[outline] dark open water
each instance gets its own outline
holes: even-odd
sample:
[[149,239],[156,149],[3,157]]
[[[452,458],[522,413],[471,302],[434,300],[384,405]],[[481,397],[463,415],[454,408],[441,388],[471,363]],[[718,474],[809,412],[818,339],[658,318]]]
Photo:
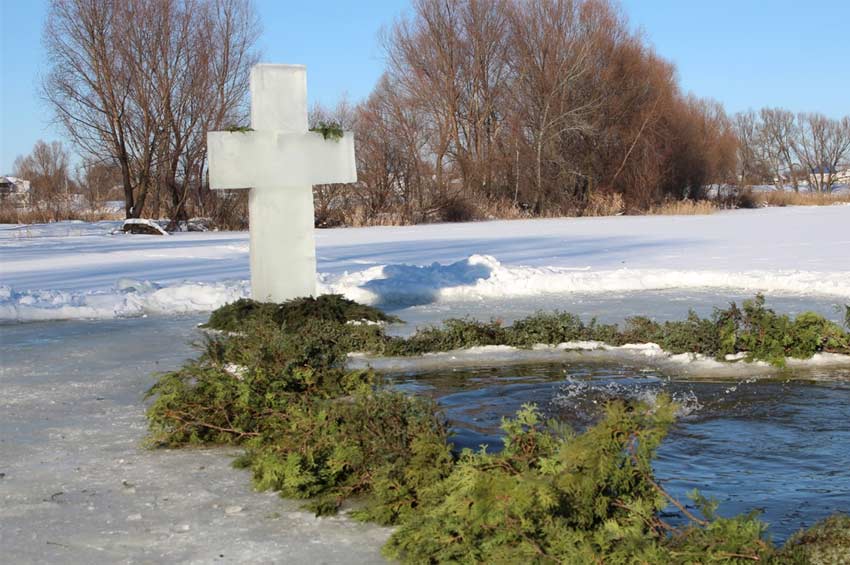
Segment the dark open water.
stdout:
[[454,443],[459,447],[475,448],[484,443],[497,450],[501,445],[499,425],[502,417],[512,415],[523,403],[534,402],[548,415],[567,421],[579,430],[598,418],[608,398],[636,398],[652,402],[661,391],[670,394],[682,405],[678,422],[660,449],[654,469],[668,491],[684,502],[693,488],[720,501],[720,515],[729,516],[759,508],[773,538],[780,542],[795,531],[837,511],[850,512],[850,371],[799,372],[769,379],[671,380],[656,371],[611,365],[556,365],[434,372],[418,375],[398,375],[393,378],[401,388],[436,398],[444,408],[455,432]]

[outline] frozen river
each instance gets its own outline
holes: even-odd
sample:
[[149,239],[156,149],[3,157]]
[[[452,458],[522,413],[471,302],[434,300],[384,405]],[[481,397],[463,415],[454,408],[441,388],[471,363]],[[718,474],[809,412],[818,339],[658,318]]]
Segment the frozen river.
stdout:
[[[154,373],[175,368],[193,353],[191,342],[201,336],[194,327],[206,315],[0,325],[0,546],[9,562],[111,563],[116,562],[199,562],[380,563],[380,547],[390,531],[340,518],[318,519],[273,494],[252,492],[248,473],[229,467],[234,450],[145,450],[140,445],[146,431],[142,395],[155,381]],[[662,450],[657,471],[677,493],[698,486],[715,495],[728,495],[722,508],[734,512],[762,505],[779,538],[833,510],[850,509],[850,459],[840,446],[850,444],[850,393],[845,374],[816,375],[820,381],[795,380],[699,382],[668,379],[662,374],[635,367],[551,366],[410,377],[401,380],[440,399],[457,429],[459,442],[475,445],[491,437],[500,416],[514,411],[522,401],[534,400],[551,412],[579,423],[594,400],[666,389],[688,402],[694,397],[700,408],[688,413]],[[513,319],[542,308],[558,308],[614,322],[632,314],[651,314],[661,319],[681,318],[691,306],[703,314],[743,295],[669,291],[661,292],[518,299],[415,306],[396,312],[411,323],[396,330],[405,334],[414,326],[452,316]],[[837,320],[836,300],[769,297],[768,305],[792,313],[811,308]]]
[[[317,230],[318,291],[343,294],[362,303],[399,306],[436,305],[446,310],[458,301],[503,304],[511,300],[552,305],[562,296],[607,296],[650,291],[737,292],[751,296],[757,292],[847,300],[850,296],[850,235],[850,205],[739,210],[703,216],[633,216],[528,220]],[[0,225],[0,320],[19,321],[125,317],[207,311],[249,294],[247,232],[179,233],[168,237],[112,235],[116,223],[62,223],[27,226]]]

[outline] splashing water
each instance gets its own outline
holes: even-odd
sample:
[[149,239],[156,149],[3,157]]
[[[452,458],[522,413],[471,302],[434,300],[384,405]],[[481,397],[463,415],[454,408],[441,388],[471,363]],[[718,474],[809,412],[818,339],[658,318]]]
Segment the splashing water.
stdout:
[[582,422],[589,422],[599,416],[604,405],[613,400],[629,400],[643,402],[652,406],[656,405],[659,395],[668,394],[677,405],[677,417],[684,418],[696,413],[703,408],[694,390],[669,390],[669,381],[652,379],[629,379],[627,383],[620,380],[613,382],[602,382],[568,379],[567,383],[562,385],[551,401],[551,405],[556,408],[561,415],[570,415]]

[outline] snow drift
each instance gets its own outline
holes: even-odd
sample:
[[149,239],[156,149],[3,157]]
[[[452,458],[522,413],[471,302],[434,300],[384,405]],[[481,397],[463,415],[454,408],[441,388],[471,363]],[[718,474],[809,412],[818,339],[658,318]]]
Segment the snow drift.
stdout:
[[249,295],[249,284],[245,281],[233,283],[188,283],[160,286],[153,283],[123,279],[118,281],[114,289],[108,291],[72,292],[53,290],[15,291],[9,287],[0,286],[0,321],[36,321],[74,319],[104,319],[140,316],[150,314],[181,314],[210,311],[222,305]]
[[[338,275],[322,274],[319,278],[319,291],[323,294],[340,294],[364,304],[401,307],[438,302],[452,302],[571,293],[598,293],[676,289],[730,289],[756,293],[816,295],[845,299],[850,296],[850,273],[841,272],[783,271],[751,271],[731,272],[661,269],[622,269],[595,271],[586,268],[506,266],[490,255],[474,255],[464,260],[448,264],[434,263],[422,266],[403,264],[375,266],[359,271]],[[165,285],[121,278],[113,289],[78,292],[54,290],[17,291],[7,286],[0,286],[0,320],[15,321],[128,317],[150,314],[178,314],[210,311],[227,303],[250,295],[250,282],[245,280],[212,283],[184,282]]]
[[588,268],[506,266],[490,255],[473,255],[467,259],[446,265],[435,263],[426,266],[398,265],[377,266],[361,271],[334,277],[324,277],[320,287],[324,293],[337,293],[366,304],[414,305],[440,301],[456,301],[506,297],[522,297],[553,293],[599,293],[648,290],[685,289],[732,289],[750,292],[779,293],[850,297],[850,272],[829,273],[806,271],[745,271],[733,272],[665,269],[621,269],[594,271]]

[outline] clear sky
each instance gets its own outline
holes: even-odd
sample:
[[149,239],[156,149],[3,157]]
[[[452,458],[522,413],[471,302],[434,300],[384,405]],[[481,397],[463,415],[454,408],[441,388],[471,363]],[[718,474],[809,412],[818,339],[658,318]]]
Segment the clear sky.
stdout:
[[[721,101],[730,112],[765,106],[781,106],[796,111],[819,111],[834,117],[850,114],[850,0],[621,0],[632,26],[641,29],[658,53],[676,64],[683,89]],[[260,41],[264,61],[307,64],[310,99],[331,105],[345,92],[353,103],[367,96],[380,75],[384,64],[378,38],[379,30],[410,10],[408,0],[256,0],[264,31]],[[9,173],[16,155],[28,153],[37,139],[62,139],[60,131],[50,125],[50,112],[38,95],[38,85],[46,65],[41,43],[41,29],[47,7],[47,0],[0,0],[0,19],[4,30],[0,52],[0,173]]]

